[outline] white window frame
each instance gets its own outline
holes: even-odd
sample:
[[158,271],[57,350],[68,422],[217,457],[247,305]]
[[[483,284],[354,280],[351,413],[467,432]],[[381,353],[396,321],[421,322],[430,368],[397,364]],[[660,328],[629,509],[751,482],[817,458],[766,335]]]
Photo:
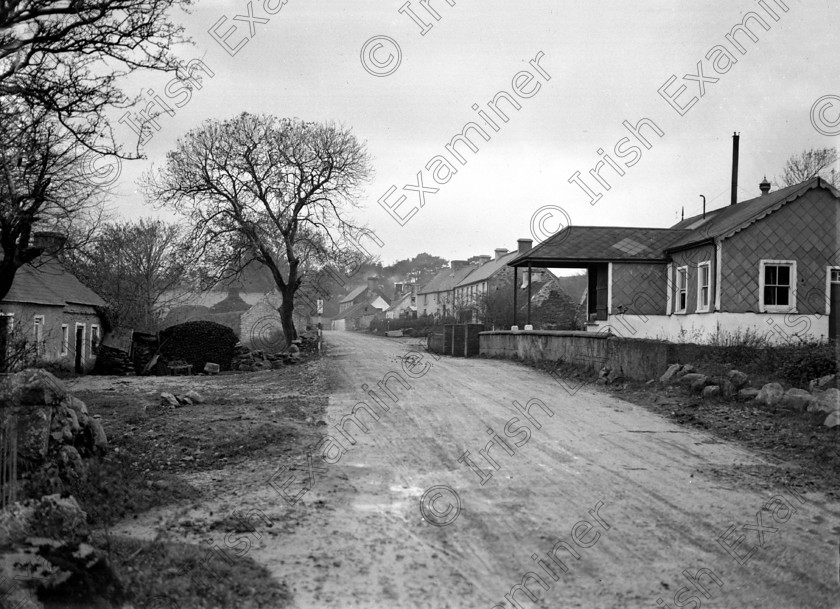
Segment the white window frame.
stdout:
[[831,282],[831,275],[832,271],[836,271],[840,272],[840,266],[826,266],[826,281],[825,304],[825,314],[829,315],[831,311],[831,284],[836,282]]
[[75,322],[74,327],[73,335],[74,353],[74,359],[76,355],[75,351],[76,341],[76,333],[79,327],[83,328],[82,329],[81,352],[80,360],[82,364],[86,363],[85,352],[85,347],[87,336],[87,331],[86,324],[81,322]]
[[40,357],[44,354],[45,340],[44,335],[45,317],[44,315],[35,314],[33,317],[33,334],[35,346],[36,357]]
[[69,352],[69,324],[61,324],[62,338],[60,354],[62,356],[67,356]]
[[94,329],[96,333],[97,343],[97,348],[100,341],[101,343],[101,338],[99,330],[100,326],[97,324],[91,324],[90,329],[91,329],[90,336],[89,353],[93,354],[94,350]]
[[[699,313],[709,312],[711,308],[711,261],[709,260],[697,264],[697,302],[696,311]],[[706,267],[706,274],[707,282],[706,286],[701,285],[702,274],[702,267]],[[704,287],[706,288],[707,301],[704,306],[702,300],[702,291]]]
[[[679,266],[676,268],[675,283],[675,299],[674,306],[676,314],[684,314],[687,312],[688,296],[688,266]],[[680,286],[680,277],[682,272],[684,272],[685,280],[682,289]],[[681,292],[685,291],[685,301],[684,306],[680,307],[682,303]]]
[[[797,264],[795,260],[779,260],[763,259],[759,261],[759,286],[758,301],[760,313],[796,313],[797,298],[796,297],[797,273]],[[765,268],[768,266],[790,266],[789,305],[765,305],[764,300],[765,278]]]

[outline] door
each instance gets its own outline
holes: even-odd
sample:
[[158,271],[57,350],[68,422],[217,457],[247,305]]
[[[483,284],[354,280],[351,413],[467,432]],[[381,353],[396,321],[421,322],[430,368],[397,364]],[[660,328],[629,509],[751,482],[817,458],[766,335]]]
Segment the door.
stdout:
[[7,362],[8,352],[8,348],[10,325],[10,317],[6,316],[0,316],[0,372],[7,372],[8,360]]
[[83,360],[84,338],[84,326],[77,326],[75,333],[75,372],[80,375],[83,371]]
[[829,312],[829,321],[828,336],[830,340],[840,340],[840,309],[840,280],[840,268],[834,268],[830,270],[829,297],[830,301]]

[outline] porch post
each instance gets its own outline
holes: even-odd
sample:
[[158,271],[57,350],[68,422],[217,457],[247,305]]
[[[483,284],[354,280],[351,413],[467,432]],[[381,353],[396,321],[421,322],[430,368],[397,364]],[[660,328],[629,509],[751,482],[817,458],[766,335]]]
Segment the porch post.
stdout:
[[528,268],[528,287],[527,318],[527,325],[531,325],[531,303],[532,293],[531,289],[532,271],[532,266],[529,261]]
[[513,291],[513,325],[516,326],[517,324],[517,285],[518,271],[518,267],[514,266]]

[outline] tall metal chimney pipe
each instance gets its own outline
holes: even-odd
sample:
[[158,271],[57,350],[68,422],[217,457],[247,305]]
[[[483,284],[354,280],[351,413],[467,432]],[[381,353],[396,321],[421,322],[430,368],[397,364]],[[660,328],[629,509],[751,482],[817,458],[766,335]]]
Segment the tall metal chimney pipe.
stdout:
[[731,199],[731,205],[737,205],[738,172],[739,152],[739,134],[734,132],[733,135],[733,145],[732,168]]

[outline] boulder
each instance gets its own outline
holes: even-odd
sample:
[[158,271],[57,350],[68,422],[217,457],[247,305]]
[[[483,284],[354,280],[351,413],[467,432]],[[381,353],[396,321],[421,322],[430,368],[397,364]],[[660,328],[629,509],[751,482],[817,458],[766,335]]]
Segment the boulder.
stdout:
[[18,455],[34,462],[41,462],[47,455],[51,430],[51,409],[46,406],[17,411],[17,420]]
[[679,378],[692,373],[696,373],[697,371],[696,367],[690,364],[686,364],[677,372],[676,377]]
[[728,399],[735,395],[737,391],[732,381],[728,377],[720,376],[710,378],[707,382],[708,385],[718,386],[720,389],[720,398]]
[[38,537],[72,540],[86,540],[90,532],[86,523],[87,516],[73,496],[61,497],[59,493],[12,504],[9,508],[0,512],[0,547],[23,543],[27,538]]
[[708,383],[708,378],[702,375],[702,377],[695,380],[691,383],[690,388],[690,393],[695,395],[703,392]]
[[718,399],[721,394],[721,390],[720,386],[716,385],[705,386],[702,390],[702,399],[707,400]]
[[814,380],[810,381],[809,386],[810,391],[813,392],[816,390],[820,390],[835,385],[836,375],[827,375]]
[[817,401],[810,393],[805,390],[796,388],[790,388],[783,396],[779,403],[782,407],[802,412],[807,411],[809,406]]
[[660,383],[668,383],[672,381],[672,380],[682,367],[681,364],[675,363],[676,364],[671,364],[665,372],[660,378]]
[[736,370],[731,370],[728,375],[728,377],[734,387],[736,391],[741,389],[748,384],[748,376],[744,373],[740,371]]
[[101,424],[99,417],[96,416],[90,419],[90,429],[93,436],[94,447],[99,454],[104,454],[107,452],[108,442],[104,429]]
[[66,445],[61,447],[58,455],[60,464],[65,471],[78,478],[85,478],[87,471],[85,464],[76,448],[72,446]]
[[705,383],[707,379],[706,375],[698,373],[687,373],[689,374],[682,375],[679,379],[679,384],[686,387],[690,387],[695,381],[701,380]]
[[204,367],[204,372],[208,374],[213,375],[220,373],[220,368],[219,364],[207,362]]
[[828,413],[840,411],[840,390],[835,388],[831,388],[825,391],[820,391],[814,392],[813,396],[815,400],[808,408],[808,412],[823,412]]
[[784,395],[784,388],[778,383],[766,383],[761,389],[755,399],[757,403],[764,404],[768,406],[773,406],[780,402]]
[[755,388],[744,388],[738,391],[737,396],[738,400],[743,401],[747,401],[755,399],[759,395],[759,390]]
[[86,404],[81,400],[72,395],[68,394],[61,404],[72,410],[76,415],[80,426],[85,427],[88,425],[89,415]]
[[174,394],[163,392],[160,395],[161,402],[161,406],[176,408],[180,405],[179,401]]
[[38,369],[27,369],[14,375],[20,377],[21,384],[18,397],[20,404],[25,405],[48,405],[57,404],[67,396],[67,391],[63,383],[46,370]]
[[837,427],[840,423],[840,411],[834,411],[828,415],[823,424],[825,426],[829,428]]
[[190,390],[183,396],[190,400],[194,404],[200,404],[204,402],[203,398],[198,392],[194,390]]

